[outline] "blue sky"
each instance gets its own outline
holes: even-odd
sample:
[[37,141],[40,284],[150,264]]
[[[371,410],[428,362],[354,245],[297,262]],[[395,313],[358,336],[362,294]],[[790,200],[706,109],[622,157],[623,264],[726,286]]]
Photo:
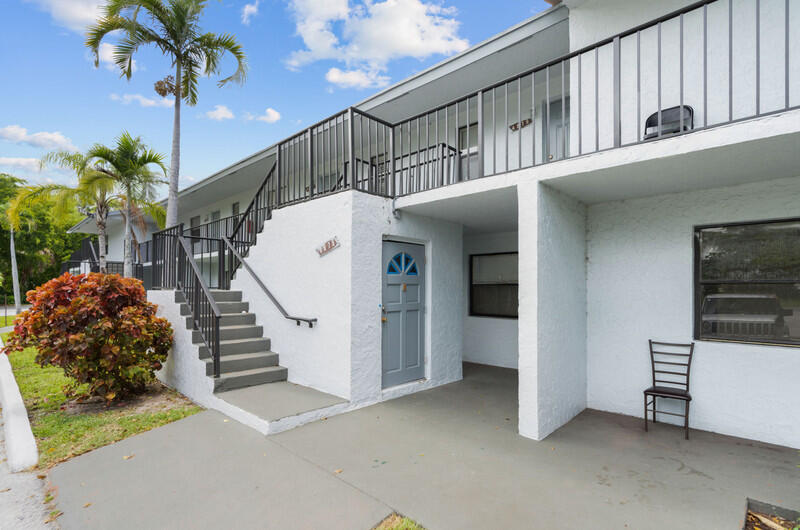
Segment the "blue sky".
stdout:
[[[215,79],[202,79],[197,107],[183,107],[181,174],[182,188],[337,111],[549,7],[543,0],[446,1],[422,0],[210,0],[201,23],[206,31],[234,33],[247,53],[250,68],[246,84],[217,88]],[[3,0],[0,10],[0,136],[0,170],[34,181],[71,182],[71,175],[56,170],[37,171],[36,160],[52,149],[85,149],[96,142],[110,144],[124,129],[141,136],[152,147],[168,156],[171,143],[172,108],[153,91],[153,83],[171,72],[170,64],[154,49],[144,49],[136,57],[136,72],[128,82],[106,61],[96,68],[83,42],[85,27],[97,12],[98,0]],[[230,59],[223,65],[223,75],[234,71]]]

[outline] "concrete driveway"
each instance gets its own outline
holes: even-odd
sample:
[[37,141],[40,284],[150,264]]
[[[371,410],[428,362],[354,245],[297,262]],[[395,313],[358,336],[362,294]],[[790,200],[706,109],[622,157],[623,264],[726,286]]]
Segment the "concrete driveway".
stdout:
[[63,528],[286,528],[369,529],[391,511],[399,511],[431,529],[544,528],[725,529],[740,528],[746,496],[795,508],[800,504],[800,454],[795,450],[698,431],[686,442],[679,428],[659,424],[645,434],[639,419],[587,410],[541,443],[516,435],[516,371],[466,365],[463,381],[320,421],[267,438],[216,413],[206,412],[76,458],[52,470],[51,479],[59,489],[58,500]]

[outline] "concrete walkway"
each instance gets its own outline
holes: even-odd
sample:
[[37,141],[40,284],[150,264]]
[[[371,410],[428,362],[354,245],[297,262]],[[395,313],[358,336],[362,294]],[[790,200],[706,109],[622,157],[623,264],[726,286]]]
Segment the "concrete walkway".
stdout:
[[91,452],[66,462],[51,471],[49,480],[58,487],[57,507],[64,512],[59,521],[64,529],[206,529],[235,528],[284,529],[293,528],[368,529],[392,512],[388,506],[301,457],[293,454],[257,432],[214,411],[206,411],[185,419]]
[[48,516],[48,510],[44,503],[45,495],[45,482],[37,477],[37,472],[27,472],[11,473],[6,460],[4,433],[2,412],[0,409],[0,529],[35,530],[49,529],[53,530],[58,528],[58,522],[44,523]]
[[64,513],[60,521],[64,528],[203,528],[207,527],[369,529],[392,510],[408,515],[430,530],[475,528],[740,529],[746,496],[796,509],[800,503],[800,454],[795,450],[698,431],[686,442],[679,428],[659,424],[645,434],[639,419],[587,410],[541,443],[516,435],[517,374],[511,370],[466,365],[463,381],[347,413],[266,438],[216,413],[206,412],[74,459],[54,469],[50,478],[59,488],[58,506]]

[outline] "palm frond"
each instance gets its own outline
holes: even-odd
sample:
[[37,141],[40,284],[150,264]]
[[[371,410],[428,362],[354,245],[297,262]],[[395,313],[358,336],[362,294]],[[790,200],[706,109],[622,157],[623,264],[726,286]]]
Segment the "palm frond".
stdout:
[[162,205],[154,202],[147,202],[142,205],[142,209],[150,218],[154,220],[160,229],[164,229],[166,224],[166,211]]
[[219,35],[211,33],[206,33],[198,38],[197,43],[198,47],[206,57],[206,67],[209,72],[217,73],[218,69],[220,56],[226,52],[231,54],[237,60],[237,68],[233,74],[220,80],[217,85],[222,86],[230,82],[243,83],[246,79],[248,66],[246,56],[241,45],[237,41],[233,35],[227,33]]
[[185,58],[182,64],[183,68],[182,81],[182,95],[187,104],[191,106],[197,105],[198,97],[198,88],[199,66],[192,58]]
[[23,212],[32,206],[39,204],[45,204],[52,207],[53,218],[64,217],[69,213],[75,213],[76,197],[76,190],[65,185],[53,184],[26,186],[20,187],[8,206],[7,213],[11,225],[16,229],[21,228]]
[[99,49],[103,38],[115,31],[126,29],[126,22],[123,18],[116,16],[107,16],[102,18],[95,24],[89,27],[87,31],[87,37],[85,43],[92,53],[94,58],[94,63],[95,67],[99,67]]

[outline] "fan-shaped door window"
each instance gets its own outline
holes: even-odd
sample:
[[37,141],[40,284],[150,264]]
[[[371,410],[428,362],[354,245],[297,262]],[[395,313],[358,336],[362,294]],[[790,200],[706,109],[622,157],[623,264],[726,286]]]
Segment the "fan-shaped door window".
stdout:
[[418,275],[418,270],[417,265],[412,256],[404,252],[402,252],[395,255],[389,262],[387,269],[387,274],[392,275],[405,274],[409,276],[414,276]]

